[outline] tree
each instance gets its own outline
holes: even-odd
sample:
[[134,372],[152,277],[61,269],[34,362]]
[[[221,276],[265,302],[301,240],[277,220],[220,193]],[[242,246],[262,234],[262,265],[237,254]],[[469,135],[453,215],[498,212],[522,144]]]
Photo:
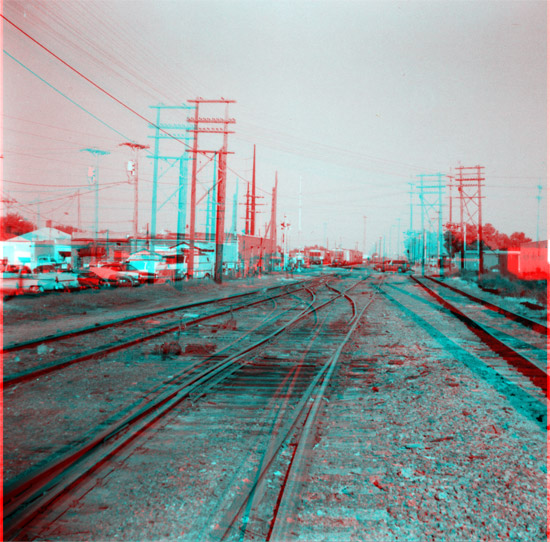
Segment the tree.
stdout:
[[3,239],[7,239],[30,232],[36,229],[36,225],[35,224],[16,213],[8,213],[6,216],[0,217],[0,237]]
[[532,239],[528,237],[527,238],[523,232],[515,232],[511,234],[510,239],[510,246],[518,247],[522,244],[527,243],[532,241]]
[[68,225],[59,224],[54,226],[57,229],[65,233],[70,234],[81,232],[82,230],[79,229],[75,227]]
[[[490,223],[487,223],[482,226],[482,234],[483,246],[492,250],[504,250],[513,246],[517,246],[532,241],[522,232],[515,232],[510,236],[500,232]],[[455,223],[446,223],[444,236],[446,249],[452,256],[461,250],[463,242],[463,235],[459,224]],[[478,235],[477,226],[470,224],[466,224],[466,249],[477,249],[477,237]]]

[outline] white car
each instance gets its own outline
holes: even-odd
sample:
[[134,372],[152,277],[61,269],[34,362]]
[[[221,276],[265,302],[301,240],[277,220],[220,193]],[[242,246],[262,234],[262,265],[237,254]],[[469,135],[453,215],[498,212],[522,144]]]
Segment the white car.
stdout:
[[33,269],[33,275],[39,280],[39,284],[46,290],[62,290],[79,289],[80,286],[77,274],[59,269],[51,265],[40,265]]

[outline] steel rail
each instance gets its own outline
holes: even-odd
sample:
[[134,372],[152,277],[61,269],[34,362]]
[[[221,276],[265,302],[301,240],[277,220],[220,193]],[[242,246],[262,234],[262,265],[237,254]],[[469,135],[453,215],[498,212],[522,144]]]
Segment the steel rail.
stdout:
[[[348,333],[335,352],[317,373],[308,387],[303,393],[300,401],[292,412],[292,416],[288,419],[282,429],[272,436],[271,440],[268,444],[265,456],[260,466],[254,481],[250,482],[244,492],[237,496],[227,510],[223,519],[219,521],[216,536],[217,541],[226,538],[239,515],[250,499],[254,497],[256,491],[278,453],[281,447],[306,411],[307,404],[318,384],[321,383],[321,391],[317,394],[318,401],[322,398],[324,391],[343,348],[347,342],[365,310],[373,300],[374,295],[352,325]],[[366,279],[362,279],[345,291],[347,292]]]
[[[74,364],[136,345],[151,340],[168,333],[181,329],[183,320],[177,323],[171,322],[154,327],[145,337],[141,331],[136,333],[129,337],[98,346],[83,352],[77,356],[71,355],[52,362],[10,375],[4,376],[3,381],[3,387],[7,388],[45,375],[62,369]],[[283,292],[274,296],[269,294],[265,297],[243,305],[231,306],[220,311],[187,320],[183,325],[187,327],[193,326],[202,322],[254,306],[276,298],[292,294],[306,288],[302,286],[290,292]],[[130,318],[129,322],[134,322]]]
[[144,407],[105,429],[91,441],[83,444],[78,450],[74,450],[17,485],[6,486],[4,494],[4,535],[10,538],[17,535],[39,512],[51,504],[62,494],[68,491],[107,461],[113,455],[133,441],[149,427],[169,412],[203,384],[229,368],[227,376],[234,372],[234,364],[247,354],[292,327],[311,313],[325,307],[341,297],[336,296],[312,308],[307,308],[292,319],[255,343],[246,347],[184,383],[174,390],[170,390]]
[[535,386],[542,390],[545,396],[547,396],[547,373],[541,369],[528,358],[524,356],[511,347],[489,330],[488,326],[485,326],[468,316],[454,305],[430,288],[416,277],[410,277],[430,295],[435,299],[454,316],[463,322],[479,339],[521,373],[532,381]]
[[[167,399],[170,399],[175,386],[187,385],[207,374],[209,370],[214,370],[219,366],[209,367],[197,376],[193,376],[193,371],[200,369],[207,361],[217,360],[230,351],[232,347],[241,342],[249,335],[251,331],[256,331],[274,322],[295,308],[293,307],[268,318],[247,333],[203,360],[195,363],[159,386],[153,389],[146,395],[119,413],[117,420],[102,422],[99,427],[108,424],[108,428],[99,431],[94,429],[90,438],[89,433],[80,437],[79,441],[88,440],[88,444],[63,454],[48,462],[48,467],[39,469],[35,472],[30,472],[4,485],[4,504],[20,499],[22,494],[38,484],[41,478],[62,469],[64,464],[73,463],[92,445],[102,441],[120,431],[127,425],[148,413],[144,409],[153,404],[152,399],[156,400],[159,405]],[[188,376],[188,381],[181,381]]]
[[348,295],[331,286],[328,283],[324,284],[331,290],[343,296],[350,302],[352,309],[352,316],[348,322],[349,323],[355,318],[356,314],[356,304],[354,300]]
[[[224,373],[216,379],[212,379],[207,385],[199,390],[196,394],[192,395],[190,393],[190,399],[192,402],[196,402],[216,385],[225,379],[231,374],[242,367],[236,365],[235,369],[228,373]],[[315,294],[311,291],[312,297],[311,303],[307,303],[309,309],[316,317],[316,313],[317,309],[314,304],[316,298]],[[305,301],[300,300],[301,304]]]
[[4,345],[0,351],[2,353],[20,350],[40,343],[44,343],[95,332],[99,330],[143,319],[161,315],[166,313],[179,311],[215,303],[217,302],[245,297],[262,293],[273,290],[295,286],[301,286],[297,289],[302,289],[305,284],[319,279],[319,277],[294,282],[289,284],[279,285],[259,289],[249,292],[234,294],[220,298],[212,298],[204,300],[146,312],[135,316],[119,318],[100,324],[95,324],[61,332],[23,341],[11,343]]
[[[548,335],[548,327],[540,323],[518,314],[480,298],[432,277],[426,276],[425,278],[454,292],[464,296],[469,299],[505,316],[507,318],[517,322],[543,335]],[[416,278],[411,276],[414,280]]]
[[518,412],[536,423],[541,430],[546,430],[546,401],[535,397],[520,386],[503,375],[493,366],[468,350],[463,346],[446,335],[412,309],[377,285],[372,286],[408,316],[433,338],[448,352],[456,354],[456,359],[461,362],[477,376],[484,380],[499,393],[506,397]]
[[[248,463],[245,458],[233,474],[225,490],[221,491],[222,495],[216,504],[209,509],[209,517],[206,521],[202,520],[198,528],[197,540],[212,540],[211,531],[213,525],[217,535],[227,531],[238,517],[240,507],[245,503],[235,501],[232,494],[234,488],[233,483],[249,483],[248,478],[254,478],[256,483],[251,489],[252,494],[256,494],[258,486],[264,484],[260,474],[266,461],[271,461],[271,453],[273,449],[273,437],[269,438],[266,449],[262,452],[259,442],[255,443],[244,452],[243,457],[261,455],[258,467],[254,467],[255,473],[249,472]],[[316,318],[305,346],[300,349],[300,356],[284,375],[264,407],[265,417],[261,422],[262,431],[269,435],[275,435],[280,431],[281,423],[288,421],[286,416],[292,392],[298,388],[304,382],[304,378],[312,378],[308,373],[308,368],[304,363],[306,356],[310,351],[322,330],[323,323],[328,319],[329,314],[325,313],[320,319]],[[225,511],[221,523],[216,517],[221,510]],[[253,505],[249,498],[249,506]],[[227,529],[223,530],[225,525]]]
[[352,335],[366,310],[374,299],[374,295],[357,315],[353,322],[350,322],[350,329],[336,351],[331,357],[325,370],[323,378],[315,395],[315,399],[307,414],[305,422],[300,432],[298,443],[287,473],[286,482],[283,486],[266,540],[278,542],[284,542],[289,539],[288,532],[289,524],[288,520],[291,516],[291,510],[295,508],[296,497],[302,484],[299,478],[303,475],[307,449],[310,441],[313,424],[319,412],[321,401],[324,396],[327,386],[332,377],[337,362],[341,355],[343,349]]

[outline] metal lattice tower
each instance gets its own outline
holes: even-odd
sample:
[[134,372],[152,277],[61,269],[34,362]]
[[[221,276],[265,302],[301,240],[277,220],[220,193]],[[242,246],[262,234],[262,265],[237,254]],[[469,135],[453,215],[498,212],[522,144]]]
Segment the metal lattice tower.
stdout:
[[482,188],[484,179],[483,174],[484,167],[478,165],[471,167],[460,166],[456,167],[457,173],[455,176],[455,185],[458,191],[460,202],[460,223],[463,240],[461,255],[461,268],[464,268],[464,260],[467,241],[466,238],[468,224],[474,226],[477,230],[478,252],[479,264],[478,272],[480,276],[484,272],[483,254],[482,213]]
[[[418,175],[419,179],[418,189],[421,208],[422,255],[421,260],[422,272],[424,276],[426,256],[431,257],[436,255],[441,276],[443,273],[443,250],[442,233],[443,179],[444,175],[440,173],[434,174],[424,174]],[[437,240],[434,247],[433,240],[435,236]]]
[[[154,154],[149,156],[153,161],[153,183],[151,207],[151,222],[150,235],[152,242],[156,238],[157,222],[157,213],[174,195],[178,193],[176,234],[178,240],[184,237],[186,224],[187,191],[188,163],[189,157],[185,150],[190,147],[189,142],[191,138],[187,131],[190,127],[190,123],[167,123],[161,124],[161,111],[166,110],[174,112],[180,110],[188,111],[195,109],[195,106],[182,105],[170,106],[163,104],[149,107],[157,110],[156,124],[149,127],[155,128],[155,135],[147,137],[154,139]],[[158,180],[176,165],[179,165],[179,176],[178,189],[164,202],[159,207],[157,203]],[[160,154],[160,140],[169,139],[183,141],[185,147],[179,155]],[[169,166],[159,175],[159,160],[163,161]]]

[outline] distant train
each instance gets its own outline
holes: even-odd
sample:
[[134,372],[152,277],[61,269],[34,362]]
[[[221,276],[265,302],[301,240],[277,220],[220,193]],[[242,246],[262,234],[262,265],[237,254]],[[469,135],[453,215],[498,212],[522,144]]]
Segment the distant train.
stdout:
[[363,259],[363,254],[361,251],[349,249],[340,249],[330,250],[320,247],[314,247],[310,248],[306,248],[304,251],[309,260],[310,265],[328,265],[337,266],[356,265],[362,263]]
[[363,260],[363,254],[361,251],[349,249],[336,249],[333,253],[333,258],[332,265],[337,266],[341,266],[354,265],[361,264]]
[[304,250],[309,259],[310,265],[329,265],[332,261],[331,253],[329,250],[321,248],[312,248]]

